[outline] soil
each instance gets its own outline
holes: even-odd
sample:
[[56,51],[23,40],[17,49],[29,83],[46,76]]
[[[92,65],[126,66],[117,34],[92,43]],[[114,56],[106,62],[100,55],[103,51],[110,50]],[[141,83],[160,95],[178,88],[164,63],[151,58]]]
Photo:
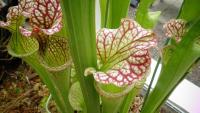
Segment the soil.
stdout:
[[[7,72],[2,76],[5,76],[3,80],[0,85],[0,113],[44,113],[45,111],[45,103],[49,95],[48,89],[46,87],[41,81],[37,74],[33,72],[33,70],[28,66],[24,64],[21,64],[17,70]],[[57,111],[55,107],[55,103],[52,101],[50,101],[49,108],[52,113],[57,113]]]
[[[11,35],[8,31],[4,29],[0,29],[0,113],[44,113],[45,111],[45,101],[49,95],[48,89],[46,87],[41,81],[37,74],[33,72],[33,70],[28,66],[27,65],[22,63],[22,60],[18,58],[14,58],[9,55],[6,49],[6,46],[9,40]],[[17,5],[18,0],[6,0],[7,5],[0,10],[0,20],[6,20],[6,15],[8,11],[8,8],[12,6]],[[52,113],[57,113],[57,111],[55,107],[55,102],[51,101],[50,100],[49,109]]]

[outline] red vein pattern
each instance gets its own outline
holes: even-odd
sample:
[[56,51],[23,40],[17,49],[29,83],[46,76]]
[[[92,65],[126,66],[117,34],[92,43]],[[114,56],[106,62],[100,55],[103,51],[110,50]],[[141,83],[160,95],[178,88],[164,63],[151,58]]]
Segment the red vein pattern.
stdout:
[[10,7],[8,10],[8,13],[6,17],[7,18],[7,22],[1,21],[0,22],[0,27],[5,27],[10,26],[12,21],[14,21],[18,20],[21,13],[21,9],[17,6],[12,6],[14,7]]
[[[17,6],[10,7],[7,16],[7,22],[1,21],[0,22],[0,27],[6,27],[10,25],[13,20],[18,21],[19,17],[23,15],[25,17],[30,18],[30,24],[32,28],[30,31],[30,29],[25,30],[21,30],[21,33],[25,36],[30,36],[28,35],[27,34],[28,30],[32,33],[33,31],[36,32],[42,32],[48,35],[52,35],[55,33],[60,31],[62,27],[62,13],[60,5],[59,0],[20,0],[19,5]],[[24,29],[26,29],[25,27]]]
[[34,0],[20,0],[19,5],[19,7],[22,9],[23,13],[22,11],[23,16],[28,17],[32,16],[31,15],[32,10],[33,11]]
[[34,29],[38,29],[48,35],[51,35],[59,31],[62,27],[61,21],[62,19],[62,13],[60,5],[59,0],[35,0],[34,9],[33,8],[33,13],[31,13],[31,17],[30,21],[31,21],[30,23],[33,28]]
[[146,51],[141,51],[131,55],[128,59],[123,61],[116,65],[114,65],[114,67],[106,72],[98,72],[94,73],[94,77],[96,81],[105,84],[110,84],[110,83],[120,87],[121,86],[130,85],[138,80],[142,79],[149,68],[151,59],[150,58],[149,53]]
[[101,29],[97,34],[97,52],[98,58],[100,62],[100,69],[94,75],[95,80],[101,83],[108,84],[113,84],[120,87],[120,86],[129,85],[140,79],[142,79],[145,74],[147,71],[150,65],[150,57],[147,49],[157,44],[157,41],[154,33],[150,30],[143,29],[141,26],[134,21],[129,19],[123,19],[121,22],[121,26],[117,29]]
[[[69,52],[68,44],[67,39],[62,37],[63,36],[57,36],[55,33],[60,31],[62,27],[62,13],[60,5],[59,0],[20,0],[20,2],[18,6],[11,7],[7,16],[7,22],[0,21],[0,27],[4,27],[8,26],[12,23],[19,21],[20,21],[21,17],[30,18],[30,21],[25,23],[23,27],[19,25],[19,29],[22,35],[26,37],[33,37],[38,41],[39,45],[39,57],[41,60],[41,64],[50,71],[58,71],[62,70],[66,68],[71,64],[71,60]],[[17,20],[15,21],[12,20]]]
[[174,38],[176,41],[176,42],[180,42],[181,40],[181,39],[186,31],[185,26],[186,28],[186,22],[184,20],[180,19],[172,19],[170,20],[166,23],[164,24],[163,28],[165,32],[165,35],[168,37]]
[[55,37],[49,37],[48,41],[47,39],[45,50],[46,49],[41,55],[40,53],[41,59],[41,64],[46,67],[49,71],[59,71],[65,69],[71,64],[71,60],[69,50],[68,44],[69,45],[66,39],[62,37],[58,37],[54,36]]
[[7,16],[7,22],[0,21],[0,27],[6,27],[12,25],[10,24],[14,22],[15,23],[14,21],[18,21],[20,19],[19,17],[23,15],[23,16],[28,17],[30,17],[30,13],[32,12],[33,8],[33,2],[34,4],[33,0],[20,0],[19,5],[17,6],[13,6],[9,8]]
[[14,7],[10,7],[8,11],[7,17],[7,21],[17,20],[19,17],[21,13],[21,9],[17,6],[12,6]]
[[156,45],[156,41],[155,34],[150,30],[143,29],[141,26],[134,21],[129,19],[124,19],[123,21],[122,19],[121,26],[120,25],[119,29],[101,29],[97,34],[97,53],[99,58],[103,64],[107,63],[111,63],[109,61],[116,56],[121,56],[123,61],[123,59],[128,57],[129,56],[133,53],[139,50],[143,49],[147,49],[151,47]]

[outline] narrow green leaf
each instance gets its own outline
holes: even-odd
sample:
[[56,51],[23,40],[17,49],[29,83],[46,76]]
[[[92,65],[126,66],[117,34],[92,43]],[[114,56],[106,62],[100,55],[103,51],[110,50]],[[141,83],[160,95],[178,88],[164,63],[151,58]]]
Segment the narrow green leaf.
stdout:
[[95,26],[95,1],[93,0],[65,0],[61,0],[61,4],[63,12],[64,17],[64,21],[66,28],[66,34],[68,34],[68,36],[70,44],[70,48],[75,67],[80,84],[86,106],[86,109],[87,113],[100,113],[100,109],[99,98],[97,93],[93,85],[93,78],[94,77],[90,76],[85,77],[84,74],[85,69],[89,67],[95,67],[96,69],[97,63],[96,48],[96,44],[95,31],[96,33]]
[[[154,89],[147,100],[145,106],[144,104],[144,108],[141,113],[153,113],[157,110],[159,109],[159,108],[178,84],[183,79],[185,74],[190,67],[200,56],[200,52],[199,47],[196,43],[197,40],[200,35],[200,18],[189,30],[182,39],[183,40],[179,43],[172,54],[171,52],[171,56],[168,61],[166,65],[162,67],[161,73],[155,88]],[[191,54],[186,54],[186,53],[190,53]]]
[[194,22],[196,21],[194,20],[199,19],[196,17],[199,17],[200,13],[199,0],[184,0],[183,3],[182,7],[180,11],[179,18],[183,19],[190,23],[190,24]]
[[[111,28],[118,28],[120,24],[121,19],[126,17],[128,12],[128,9],[130,4],[130,0],[100,0],[101,10],[101,19],[102,17],[101,23],[102,27]],[[106,6],[107,4],[105,3],[109,3],[108,6],[108,10],[107,10],[108,12],[106,13]],[[106,20],[107,22],[105,23],[107,23],[104,27],[104,24]],[[107,16],[107,21],[106,19],[105,21],[105,16]],[[110,2],[107,2],[108,1]]]
[[108,5],[110,4],[106,4],[110,1],[108,0],[99,0],[101,13],[101,25],[102,29],[106,24],[104,23],[107,21],[105,21],[107,17],[105,16],[107,15],[106,12],[108,12]]
[[[167,53],[170,54],[170,59],[168,56],[166,64],[162,70],[158,82],[147,101],[147,105],[146,103],[143,108],[142,113],[153,113],[160,110],[159,109],[159,108],[164,102],[170,94],[180,82],[181,81],[183,80],[184,76],[188,69],[195,61],[200,55],[199,44],[197,44],[198,40],[199,32],[199,20],[197,23],[193,25],[189,31],[183,38],[183,39],[176,49],[172,50],[174,51],[172,52]],[[178,17],[187,21],[190,25],[195,22],[198,16],[199,18],[200,7],[197,5],[199,1],[197,0],[184,0],[180,11]],[[190,55],[186,54],[184,53],[191,53]]]

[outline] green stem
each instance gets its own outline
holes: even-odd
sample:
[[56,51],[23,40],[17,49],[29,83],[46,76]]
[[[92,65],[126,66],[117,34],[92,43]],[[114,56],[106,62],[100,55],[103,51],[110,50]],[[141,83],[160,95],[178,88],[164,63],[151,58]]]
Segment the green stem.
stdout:
[[49,103],[52,97],[52,95],[50,94],[47,100],[45,105],[45,109],[47,113],[51,113],[48,108]]
[[61,113],[73,113],[72,107],[71,106],[68,100],[68,96],[69,87],[68,82],[69,84],[69,76],[66,71],[59,72],[53,73],[48,72],[44,67],[40,65],[40,63],[37,58],[37,55],[35,54],[27,57],[24,57],[23,60],[29,64],[39,75],[42,80],[47,86],[48,87],[51,94],[56,103],[58,108]]
[[102,110],[103,108],[103,113],[117,113],[123,102],[124,98],[124,96],[116,98],[112,98],[102,97],[102,108],[103,106]]
[[100,0],[101,17],[101,27],[104,28],[104,27],[114,29],[119,27],[121,20],[122,19],[127,17],[128,11],[130,5],[130,1],[132,0]]
[[93,67],[96,68],[97,66],[96,48],[96,44],[95,31],[96,33],[95,26],[95,0],[65,0],[61,0],[61,6],[63,11],[65,27],[66,27],[65,31],[68,36],[70,43],[70,49],[75,67],[77,74],[76,74],[80,83],[82,92],[83,93],[84,101],[86,105],[86,109],[87,113],[100,113],[100,108],[99,97],[95,89],[93,84],[94,80],[92,76],[89,76],[85,77],[84,74],[85,69],[89,67]]
[[107,0],[106,2],[106,6],[105,19],[104,27],[108,26],[107,25],[108,16],[109,6],[110,0]]
[[119,27],[121,20],[122,19],[127,17],[128,11],[130,5],[130,1],[132,0],[109,0],[109,7],[108,5],[109,9],[108,7],[109,10],[108,11],[107,20],[104,21],[107,21],[107,25],[103,27],[114,29]]

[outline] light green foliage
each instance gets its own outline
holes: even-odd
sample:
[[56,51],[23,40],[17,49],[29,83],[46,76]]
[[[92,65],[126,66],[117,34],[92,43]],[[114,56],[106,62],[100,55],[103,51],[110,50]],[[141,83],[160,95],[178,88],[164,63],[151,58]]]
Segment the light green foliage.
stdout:
[[197,18],[198,20],[198,18],[200,15],[199,11],[200,13],[199,0],[184,0],[183,3],[183,5],[180,11],[179,18],[186,20],[189,24],[190,24],[194,23]]

